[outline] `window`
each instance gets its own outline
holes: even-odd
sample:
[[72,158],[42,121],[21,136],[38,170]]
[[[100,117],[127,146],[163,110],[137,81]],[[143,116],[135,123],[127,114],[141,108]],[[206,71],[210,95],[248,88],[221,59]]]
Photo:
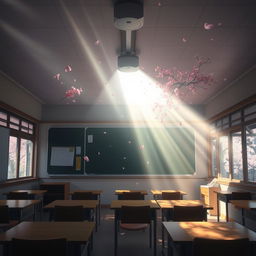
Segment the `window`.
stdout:
[[25,139],[21,139],[20,142],[20,148],[19,167],[19,177],[23,177],[32,176],[32,165],[33,147],[33,142]]
[[9,180],[13,180],[21,178],[23,179],[27,177],[33,177],[33,158],[35,142],[36,141],[35,130],[36,127],[34,123],[24,118],[13,113],[9,112],[4,109],[0,108],[0,126],[2,126],[9,129],[10,133],[9,140],[9,150],[8,169],[6,172],[5,179]]
[[247,159],[248,177],[248,181],[252,182],[256,182],[256,124],[254,124],[246,126],[246,141],[247,155]]
[[223,178],[228,178],[229,176],[229,159],[228,142],[228,136],[224,135],[226,136],[221,136],[219,139],[219,156],[220,172],[220,176]]
[[18,156],[18,139],[16,137],[10,136],[9,141],[9,155],[8,172],[8,179],[13,179],[17,177],[17,170],[18,164],[17,166],[18,160],[17,162]]
[[243,180],[243,165],[242,146],[242,135],[241,131],[239,131],[237,132],[231,133],[232,147],[232,173],[233,179],[242,180]]
[[217,154],[216,150],[217,152],[216,148],[217,150],[217,141],[214,137],[211,141],[211,163],[212,167],[211,165],[212,175],[213,177],[217,176],[217,160],[216,158]]

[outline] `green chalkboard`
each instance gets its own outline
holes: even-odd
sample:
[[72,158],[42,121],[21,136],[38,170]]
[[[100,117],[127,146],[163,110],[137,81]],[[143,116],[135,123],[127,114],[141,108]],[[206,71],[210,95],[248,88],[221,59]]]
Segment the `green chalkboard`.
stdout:
[[85,128],[50,128],[48,134],[48,166],[47,170],[49,174],[84,174],[84,163],[83,159],[84,153],[84,144]]
[[176,127],[172,128],[86,128],[86,155],[90,161],[85,163],[85,170],[86,174],[97,175],[192,175],[195,171],[195,141],[193,129],[185,128]]

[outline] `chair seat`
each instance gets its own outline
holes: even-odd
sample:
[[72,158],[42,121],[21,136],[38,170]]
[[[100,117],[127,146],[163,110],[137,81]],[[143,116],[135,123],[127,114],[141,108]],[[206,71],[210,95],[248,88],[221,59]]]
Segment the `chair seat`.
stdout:
[[138,223],[121,223],[120,226],[122,229],[131,230],[137,231],[138,230],[145,230],[148,226],[148,224]]

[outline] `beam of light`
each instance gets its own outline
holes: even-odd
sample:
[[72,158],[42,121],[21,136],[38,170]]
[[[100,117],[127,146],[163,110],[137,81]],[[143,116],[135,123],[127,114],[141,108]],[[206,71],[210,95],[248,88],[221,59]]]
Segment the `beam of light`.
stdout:
[[[82,47],[83,51],[83,55],[90,60],[90,62],[92,65],[97,74],[97,78],[98,77],[101,84],[101,85],[105,85],[107,83],[107,79],[102,69],[99,65],[97,58],[94,56],[93,52],[90,48],[89,44],[84,36],[81,31],[79,27],[76,23],[74,19],[70,13],[68,9],[64,4],[62,0],[61,3],[61,4],[67,18],[75,33]],[[85,8],[83,8],[84,13],[86,19],[88,16],[88,15]],[[91,25],[92,27],[92,23],[90,23]]]
[[[189,170],[192,168],[188,160],[184,157],[183,148],[186,149],[186,145],[181,146],[179,145],[179,140],[174,140],[167,131],[167,127],[178,127],[187,128],[193,131],[195,136],[195,140],[190,142],[191,138],[185,131],[183,135],[189,143],[195,143],[195,171],[200,170],[205,170],[207,163],[207,135],[209,128],[208,124],[200,116],[187,106],[183,105],[176,97],[166,97],[166,93],[153,79],[149,77],[142,71],[139,71],[134,73],[118,73],[121,89],[122,87],[122,97],[125,99],[127,108],[129,112],[130,118],[134,126],[138,127],[138,122],[136,125],[136,120],[142,120],[143,126],[150,127],[150,134],[149,138],[152,138],[152,146],[157,148],[159,156],[164,156],[164,161],[163,165],[169,167],[170,170],[175,170],[175,163],[171,162],[169,157],[171,153],[175,153],[178,159],[183,162],[183,166]],[[169,188],[169,181],[165,179],[159,179],[150,184],[152,189]],[[144,160],[145,168],[149,171],[150,155],[150,149],[145,148],[141,154]],[[175,180],[176,184],[173,184],[171,189],[177,189],[183,187],[181,181]],[[142,135],[138,133],[136,135],[139,143],[143,141]],[[195,173],[196,177],[204,176],[204,173]],[[165,114],[163,121],[158,115]],[[188,175],[178,175],[180,179]],[[157,131],[156,127],[163,128]],[[161,164],[159,161],[155,166]],[[158,109],[154,109],[157,104]],[[173,175],[177,178],[177,173]]]

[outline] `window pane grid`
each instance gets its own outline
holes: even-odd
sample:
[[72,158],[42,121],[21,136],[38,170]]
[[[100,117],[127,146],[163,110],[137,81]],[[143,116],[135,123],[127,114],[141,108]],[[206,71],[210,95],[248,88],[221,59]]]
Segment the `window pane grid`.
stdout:
[[240,130],[239,132],[231,133],[232,143],[232,169],[233,179],[243,180],[243,166],[242,147],[242,135]]

